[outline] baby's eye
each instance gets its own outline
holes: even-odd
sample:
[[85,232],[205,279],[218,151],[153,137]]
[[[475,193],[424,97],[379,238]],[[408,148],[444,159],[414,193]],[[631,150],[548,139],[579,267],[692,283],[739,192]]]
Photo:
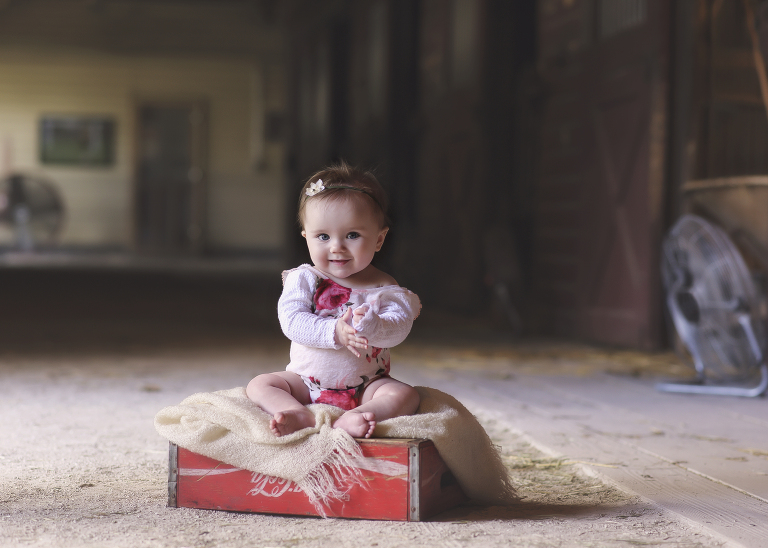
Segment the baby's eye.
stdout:
[[348,239],[356,239],[360,237],[360,234],[356,232],[350,232],[347,236]]
[[328,234],[322,233],[323,234],[320,234],[316,237],[321,241],[328,241],[330,238]]

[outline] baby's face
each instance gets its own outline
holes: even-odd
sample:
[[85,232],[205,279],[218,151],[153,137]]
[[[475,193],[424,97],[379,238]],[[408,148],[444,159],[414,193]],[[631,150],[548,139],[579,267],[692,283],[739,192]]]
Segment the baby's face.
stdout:
[[304,230],[302,234],[306,239],[311,258],[315,267],[334,278],[347,278],[365,269],[371,262],[375,253],[380,250],[387,232],[389,228],[381,228],[377,217],[366,204],[361,204],[357,199],[348,200],[312,200],[307,203],[304,215]]

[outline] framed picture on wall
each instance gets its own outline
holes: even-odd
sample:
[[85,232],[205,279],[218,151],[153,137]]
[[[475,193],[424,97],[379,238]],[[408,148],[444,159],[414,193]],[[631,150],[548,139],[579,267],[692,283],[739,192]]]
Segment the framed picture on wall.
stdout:
[[113,119],[106,117],[92,116],[53,115],[41,117],[39,127],[40,159],[43,164],[55,164],[89,166],[105,166],[113,164],[114,160],[115,136],[115,123]]

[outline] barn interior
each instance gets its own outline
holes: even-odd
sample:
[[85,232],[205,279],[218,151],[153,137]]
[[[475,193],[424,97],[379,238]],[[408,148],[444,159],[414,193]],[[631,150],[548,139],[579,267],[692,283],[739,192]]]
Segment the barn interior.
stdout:
[[[768,257],[768,2],[753,0],[322,0],[0,0],[0,279],[5,313],[0,321],[0,438],[0,543],[11,546],[353,546],[507,546],[512,536],[527,546],[612,546],[646,542],[675,546],[761,546],[768,534],[768,431],[764,399],[657,391],[656,382],[694,378],[694,363],[667,307],[661,243],[682,215],[694,214],[721,228],[742,255],[756,291],[738,304],[764,316]],[[428,523],[385,524],[222,513],[166,507],[167,442],[153,431],[153,414],[193,393],[245,385],[256,373],[285,368],[289,351],[275,314],[281,271],[309,260],[294,217],[298,190],[317,168],[342,159],[374,171],[390,194],[392,227],[376,264],[422,298],[423,311],[406,343],[393,350],[395,375],[408,383],[439,388],[459,398],[477,416],[501,448],[523,500],[510,508],[462,507]]]

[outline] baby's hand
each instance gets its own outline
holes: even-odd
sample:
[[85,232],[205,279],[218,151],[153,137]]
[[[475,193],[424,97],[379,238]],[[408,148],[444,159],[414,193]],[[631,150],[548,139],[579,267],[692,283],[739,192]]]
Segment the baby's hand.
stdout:
[[357,348],[367,349],[368,345],[368,340],[364,337],[360,337],[356,335],[356,331],[348,322],[348,321],[352,315],[352,309],[347,309],[343,316],[337,320],[336,327],[336,338],[339,343],[340,344],[345,347],[356,356],[360,358],[360,354],[357,350]]
[[353,316],[352,325],[359,328],[359,325],[366,313],[369,308],[369,304],[364,304],[357,308],[353,312]]

